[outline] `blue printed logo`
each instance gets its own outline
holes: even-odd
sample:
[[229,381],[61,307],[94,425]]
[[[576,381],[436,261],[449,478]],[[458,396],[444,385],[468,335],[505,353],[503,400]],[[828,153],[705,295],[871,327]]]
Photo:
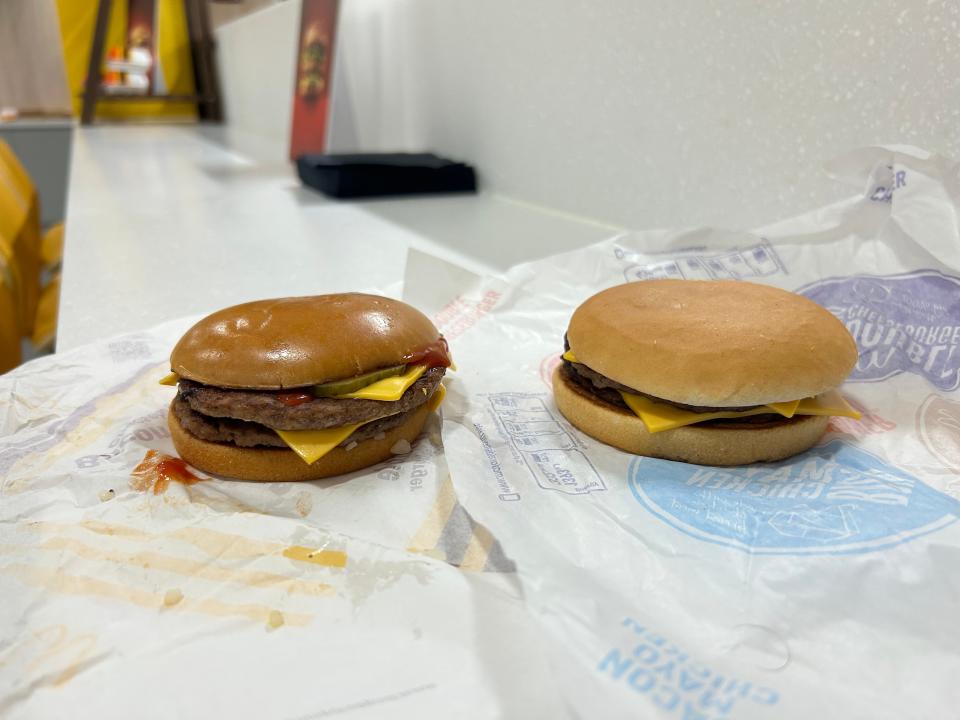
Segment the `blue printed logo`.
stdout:
[[700,539],[757,554],[842,554],[867,552],[896,545],[952,524],[960,512],[960,502],[932,488],[902,470],[888,465],[875,456],[837,439],[788,461],[737,468],[706,467],[642,457],[634,459],[628,470],[628,483],[636,499],[653,514],[682,532]]
[[859,276],[830,279],[811,284],[797,291],[828,309],[842,320],[856,341],[860,351],[859,360],[849,380],[869,382],[880,381],[904,372],[912,372],[925,378],[939,389],[950,391],[960,386],[960,280],[929,269],[906,274],[885,276]]

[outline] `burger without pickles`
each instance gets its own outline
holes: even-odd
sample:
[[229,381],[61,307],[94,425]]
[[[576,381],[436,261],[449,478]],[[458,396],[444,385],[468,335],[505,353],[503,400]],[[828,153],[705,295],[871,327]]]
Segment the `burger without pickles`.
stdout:
[[857,363],[858,348],[842,323],[828,311],[807,298],[773,287],[741,281],[648,280],[608,288],[585,301],[573,314],[565,339],[565,353],[553,379],[554,398],[562,414],[574,425],[600,441],[635,454],[709,465],[735,465],[783,459],[808,449],[824,434],[831,415],[859,416],[836,390]]
[[179,341],[171,353],[171,374],[161,382],[179,385],[169,409],[168,422],[175,447],[181,458],[202,471],[237,479],[266,481],[313,480],[358,470],[407,450],[443,397],[442,379],[451,362],[446,342],[429,318],[403,302],[372,295],[350,293],[256,301],[223,309],[199,321]]

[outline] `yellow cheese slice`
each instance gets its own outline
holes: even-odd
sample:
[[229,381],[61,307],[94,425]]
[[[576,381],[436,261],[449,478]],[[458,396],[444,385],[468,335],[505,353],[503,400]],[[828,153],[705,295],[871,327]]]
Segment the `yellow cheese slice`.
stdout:
[[663,403],[658,403],[642,396],[621,392],[624,402],[642,419],[649,433],[654,433],[672,429],[708,420],[738,418],[754,415],[770,413],[770,409],[764,406],[744,411],[721,411],[706,413],[696,413]]
[[445,387],[441,382],[434,393],[427,402],[429,411],[432,412],[436,410],[440,405],[445,397],[446,393]]
[[[696,413],[662,403],[658,403],[638,395],[622,392],[621,395],[626,403],[644,422],[649,432],[653,433],[714,419],[730,419],[774,412],[788,418],[798,415],[819,415],[842,416],[860,419],[861,415],[849,405],[838,391],[832,390],[814,397],[783,402],[772,403],[746,411],[720,411],[708,413]],[[562,358],[570,362],[578,362],[571,349],[563,353]]]
[[800,415],[823,415],[848,417],[859,420],[862,414],[851,407],[838,390],[831,390],[814,397],[802,399],[796,412]]
[[404,374],[383,379],[375,382],[356,391],[335,396],[337,398],[368,399],[382,401],[394,401],[399,400],[406,390],[424,374],[428,368],[424,365],[409,366]]
[[[407,372],[402,375],[384,379],[371,384],[355,392],[336,396],[340,398],[355,398],[394,401],[398,400],[403,394],[428,368],[422,364],[410,368]],[[176,386],[180,377],[175,373],[170,373],[159,380],[159,385]],[[452,364],[450,369],[455,369]]]
[[[654,433],[715,419],[733,419],[769,413],[772,406],[763,406],[743,411],[720,411],[704,413],[696,413],[662,403],[658,403],[641,396],[621,392],[624,401],[641,419],[649,432]],[[844,416],[859,419],[860,414],[849,406],[838,391],[833,390],[814,397],[798,400],[795,415],[819,415]],[[793,403],[778,403],[778,405],[789,405]]]
[[773,403],[769,403],[765,406],[787,418],[791,418],[796,412],[801,400],[795,400],[793,401]]
[[365,423],[358,423],[340,427],[318,430],[298,430],[294,431],[282,430],[275,430],[284,442],[308,464],[312,464],[336,447],[350,436],[354,431]]
[[[293,431],[275,430],[284,442],[306,462],[312,464],[346,440],[355,430],[367,423],[358,423],[350,425],[322,430],[311,430]],[[435,392],[427,402],[429,411],[433,411],[437,409],[445,397],[446,391],[444,385],[440,384]]]
[[[343,442],[358,428],[367,423],[359,423],[341,427],[322,430],[287,431],[279,430],[275,431],[288,446],[309,464],[315,462]],[[429,411],[435,411],[445,398],[446,390],[443,384],[440,384],[435,392],[427,402]]]
[[[787,418],[793,417],[801,400],[792,401],[768,404],[766,407],[770,408],[774,412],[778,413]],[[578,362],[572,350],[568,350],[561,355],[563,359],[574,363]],[[750,413],[754,415],[759,413]]]

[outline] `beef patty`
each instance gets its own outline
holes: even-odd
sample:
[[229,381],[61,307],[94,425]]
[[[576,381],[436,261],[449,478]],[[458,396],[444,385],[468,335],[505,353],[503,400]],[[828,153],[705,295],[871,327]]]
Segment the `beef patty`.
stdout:
[[[206,441],[230,443],[243,447],[274,447],[288,449],[287,445],[274,430],[258,423],[228,418],[221,418],[205,416],[193,410],[187,401],[178,396],[174,401],[173,410],[181,425],[194,436]],[[402,424],[414,410],[384,417],[359,427],[339,445],[344,446],[352,442],[360,442],[373,438]]]
[[[278,392],[228,389],[198,383],[184,379],[179,380],[178,400],[183,400],[193,411],[209,418],[227,418],[255,423],[268,428],[287,430],[325,429],[374,420],[407,412],[425,403],[433,394],[445,373],[445,367],[429,368],[397,401],[384,401],[344,398],[314,398],[292,407],[278,400]],[[297,391],[296,387],[284,392]]]
[[750,410],[761,406],[730,406],[726,407],[694,406],[676,402],[656,397],[626,386],[598,373],[582,363],[572,363],[564,359],[564,367],[570,366],[570,370],[588,383],[582,386],[588,389],[592,388],[598,391],[607,390],[613,391],[612,394],[605,393],[600,397],[611,397],[615,394],[622,406],[626,407],[619,395],[620,391],[642,396],[656,402],[667,404],[688,411],[701,413]]
[[[566,378],[595,397],[606,403],[626,412],[634,414],[621,397],[620,390],[646,397],[651,400],[694,412],[737,411],[751,409],[759,406],[718,408],[692,406],[675,403],[642,393],[622,385],[599,374],[580,363],[574,363],[564,360],[561,371]],[[792,420],[775,413],[765,413],[741,418],[730,418],[702,421],[697,425],[726,426],[747,424],[767,427]]]

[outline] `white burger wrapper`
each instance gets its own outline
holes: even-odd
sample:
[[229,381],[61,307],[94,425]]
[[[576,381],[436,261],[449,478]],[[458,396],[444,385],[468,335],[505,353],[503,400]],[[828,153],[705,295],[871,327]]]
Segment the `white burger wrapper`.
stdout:
[[528,621],[512,563],[457,499],[442,451],[439,417],[434,417],[408,453],[363,471],[316,483],[250,483],[210,479],[193,484],[141,489],[131,474],[150,449],[173,455],[165,414],[176,389],[157,384],[169,370],[169,350],[197,317],[34,361],[0,379],[0,718],[163,718],[490,717],[564,711],[561,697],[539,696],[553,681],[535,626]]
[[[445,406],[443,439],[459,501],[493,536],[516,566],[529,616],[536,620],[558,689],[571,716],[631,718],[935,718],[956,716],[960,705],[960,526],[956,523],[960,496],[960,166],[912,149],[865,149],[832,163],[831,171],[865,190],[850,200],[751,234],[714,230],[635,233],[513,269],[505,279],[475,278],[469,290],[445,299],[428,291],[445,283],[416,284],[416,276],[450,277],[449,290],[470,283],[466,274],[423,255],[408,259],[408,300],[438,315],[462,368]],[[863,413],[861,421],[835,417],[817,447],[785,462],[738,468],[713,468],[632,456],[594,441],[562,418],[549,390],[571,313],[586,298],[611,285],[650,278],[735,279],[769,284],[811,297],[841,318],[857,341],[861,357],[842,393]]]
[[[157,385],[172,346],[194,318],[32,362],[0,378],[0,715],[12,718],[81,717],[389,718],[424,717],[904,718],[951,717],[959,705],[960,532],[957,525],[960,460],[960,177],[953,163],[910,149],[865,149],[834,163],[831,171],[867,190],[854,199],[749,234],[714,230],[641,232],[516,268],[503,278],[482,278],[421,253],[409,256],[404,299],[431,313],[450,341],[459,371],[448,376],[443,414],[405,456],[348,476],[314,484],[242,483],[210,478],[192,485],[146,486],[130,476],[149,450],[173,454],[164,418],[174,389]],[[835,419],[821,445],[785,463],[722,470],[631,456],[601,445],[566,423],[552,402],[548,383],[571,311],[587,297],[609,285],[653,277],[742,278],[805,293],[841,317],[857,338],[862,357],[843,393],[865,413],[862,420]]]

